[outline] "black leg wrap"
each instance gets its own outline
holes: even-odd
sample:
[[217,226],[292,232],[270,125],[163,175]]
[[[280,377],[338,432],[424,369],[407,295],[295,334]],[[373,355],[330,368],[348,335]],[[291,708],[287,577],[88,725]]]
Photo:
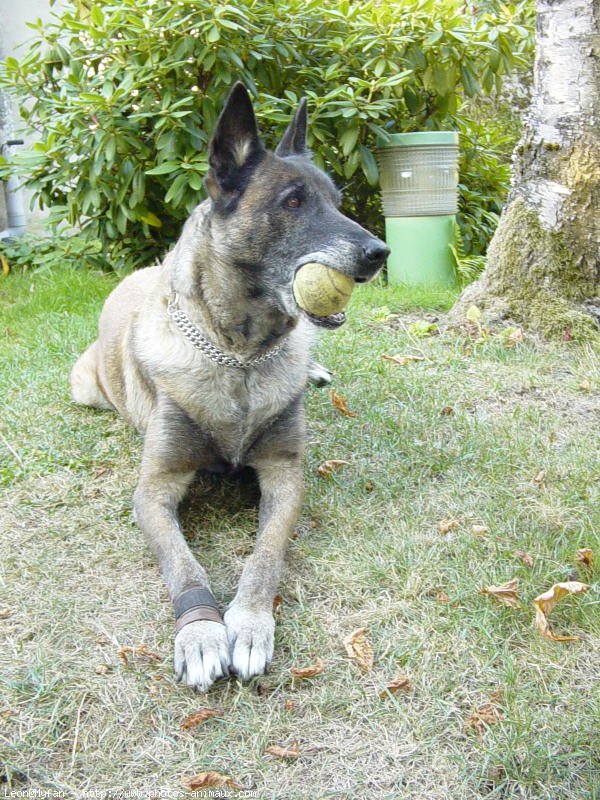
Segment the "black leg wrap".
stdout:
[[178,631],[187,624],[194,621],[212,621],[224,624],[223,618],[220,612],[216,601],[209,589],[199,586],[187,588],[173,599],[173,603],[176,620],[176,629]]

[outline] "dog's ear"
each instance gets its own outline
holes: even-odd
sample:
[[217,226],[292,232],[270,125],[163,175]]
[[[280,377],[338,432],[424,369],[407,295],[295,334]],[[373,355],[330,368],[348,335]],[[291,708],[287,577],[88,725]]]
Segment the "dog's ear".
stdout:
[[221,193],[232,195],[243,190],[243,177],[248,168],[259,160],[265,151],[259,137],[258,129],[251,100],[247,90],[241,82],[237,82],[229,94],[217,123],[215,131],[209,145],[209,162],[210,168],[205,181],[208,192],[214,199]]
[[306,98],[302,98],[293,118],[275,152],[276,155],[282,157],[293,155],[308,155],[308,150],[306,145],[307,131],[307,102]]

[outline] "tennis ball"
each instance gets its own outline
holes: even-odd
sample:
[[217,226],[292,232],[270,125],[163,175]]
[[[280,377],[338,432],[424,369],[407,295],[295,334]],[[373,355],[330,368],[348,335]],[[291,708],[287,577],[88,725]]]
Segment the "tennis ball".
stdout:
[[293,285],[294,296],[299,307],[313,315],[323,317],[342,311],[346,306],[354,287],[354,281],[351,277],[331,268],[319,263],[312,262],[304,265],[297,271]]

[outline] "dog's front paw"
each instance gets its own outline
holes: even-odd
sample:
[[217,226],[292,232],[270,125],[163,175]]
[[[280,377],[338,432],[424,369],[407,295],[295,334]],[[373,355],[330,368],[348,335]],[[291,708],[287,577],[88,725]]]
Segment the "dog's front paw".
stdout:
[[246,680],[254,676],[264,674],[272,658],[274,646],[274,634],[275,624],[272,614],[268,612],[255,612],[233,604],[224,615],[227,631],[231,656],[231,668],[241,679]]
[[187,624],[176,634],[175,643],[174,668],[177,682],[182,681],[201,692],[206,691],[216,680],[229,674],[229,651],[227,633],[224,625],[211,621],[195,621]]
[[319,363],[311,359],[308,369],[308,379],[310,383],[318,387],[323,387],[331,384],[333,377],[332,373]]

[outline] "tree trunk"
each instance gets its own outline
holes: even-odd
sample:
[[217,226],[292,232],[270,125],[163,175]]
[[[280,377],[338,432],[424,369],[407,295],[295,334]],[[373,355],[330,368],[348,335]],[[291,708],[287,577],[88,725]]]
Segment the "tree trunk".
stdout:
[[510,319],[538,330],[546,335],[568,338],[586,338],[599,330],[600,316],[600,0],[538,0],[536,28],[537,45],[532,103],[522,139],[513,155],[513,181],[506,205],[488,251],[487,267],[479,280],[464,291],[450,314],[451,319],[460,319],[470,305],[477,305],[489,322]]

